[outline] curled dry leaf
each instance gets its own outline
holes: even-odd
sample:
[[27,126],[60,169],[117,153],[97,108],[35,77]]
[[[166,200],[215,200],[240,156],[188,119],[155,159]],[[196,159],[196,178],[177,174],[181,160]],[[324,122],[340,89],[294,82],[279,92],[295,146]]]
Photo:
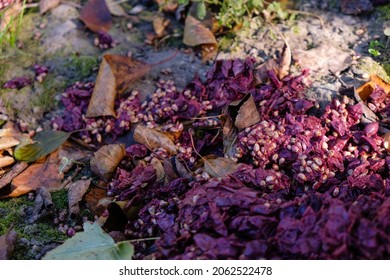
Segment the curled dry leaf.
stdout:
[[263,83],[267,82],[268,78],[268,71],[274,71],[278,77],[280,79],[281,79],[288,75],[291,63],[291,50],[287,42],[286,42],[283,49],[282,54],[277,60],[273,59],[271,59],[267,61],[259,66],[257,68],[255,72],[255,77],[258,83]]
[[[58,157],[58,151],[50,155],[44,162],[36,163],[31,165],[21,173],[12,180],[11,187],[9,190],[7,189],[7,193],[1,193],[0,196],[1,198],[10,197],[16,197],[25,194],[38,188],[46,188],[49,190],[57,190],[61,188],[61,182],[64,176],[64,175],[60,170],[60,161]],[[6,189],[6,188],[3,188],[2,191]]]
[[112,18],[110,12],[108,8],[105,0],[90,0],[83,8],[80,13],[80,20],[84,22],[88,29],[94,32],[105,32],[107,33],[110,29],[112,25]]
[[32,213],[28,220],[29,223],[31,224],[35,222],[42,217],[46,216],[50,213],[54,206],[51,195],[48,189],[44,188],[38,188],[36,192],[36,196]]
[[128,15],[122,7],[118,1],[114,0],[105,0],[110,13],[112,14],[110,15],[121,17],[127,17]]
[[383,137],[383,142],[384,140],[383,144],[384,146],[387,150],[388,151],[390,152],[390,132],[388,132],[384,134]]
[[53,9],[59,5],[61,1],[59,0],[40,0],[39,5],[39,11],[41,15],[42,15],[48,11],[52,9]]
[[236,128],[240,131],[257,123],[260,121],[260,115],[257,109],[252,94],[246,94],[243,99],[231,102],[226,108],[223,113],[228,115],[233,121]]
[[151,164],[156,171],[156,175],[157,179],[155,179],[159,182],[164,182],[164,180],[166,176],[165,174],[163,165],[161,161],[156,158],[153,158],[151,162]]
[[87,191],[90,185],[91,181],[91,179],[87,179],[89,180],[80,180],[72,183],[69,188],[68,193],[68,204],[69,212],[71,216],[71,218],[75,218],[80,212],[79,203],[83,198],[84,195]]
[[252,94],[247,94],[243,99],[236,101],[231,102],[228,106],[225,107],[223,111],[222,124],[222,128],[224,151],[224,155],[229,157],[234,156],[237,139],[238,132],[259,122],[260,120],[260,115],[257,109]]
[[8,171],[5,175],[0,178],[0,190],[11,182],[13,179],[14,178],[24,170],[27,168],[28,164],[24,162],[20,162],[16,164],[15,164],[10,171]]
[[109,116],[115,116],[114,104],[117,92],[120,94],[124,92],[133,82],[145,75],[149,72],[152,66],[146,63],[125,56],[115,55],[104,55],[103,59],[101,63],[92,96],[86,114],[87,117]]
[[372,82],[384,89],[384,91],[388,94],[390,94],[390,84],[389,84],[379,77],[380,76],[375,75],[371,75],[370,78],[371,82]]
[[112,144],[106,145],[101,147],[98,151],[94,153],[94,155],[91,159],[90,163],[92,171],[102,179],[106,182],[110,180],[113,176],[118,165],[124,156],[125,154],[125,148],[123,144]]
[[12,136],[7,136],[3,137],[0,137],[0,150],[2,150],[13,147],[21,143],[20,142],[17,138],[16,138]]
[[190,179],[194,177],[193,176],[191,172],[187,169],[177,156],[173,156],[168,159],[164,159],[163,163],[163,167],[166,178],[169,182],[173,180],[181,177],[182,178]]
[[90,187],[90,189],[86,195],[85,194],[86,207],[95,215],[96,215],[100,216],[102,213],[106,208],[108,204],[112,202],[113,198],[114,197],[107,197],[106,192],[107,194],[107,190],[101,188],[95,187]]
[[219,157],[215,158],[205,157],[204,160],[204,171],[208,173],[211,177],[220,178],[235,172],[242,164],[234,162],[233,160],[226,158]]
[[201,46],[202,48],[202,58],[204,61],[214,57],[218,50],[217,46],[217,42],[214,35],[201,21],[197,19],[193,16],[189,14],[186,18],[184,32],[183,43],[190,47]]
[[154,31],[156,34],[157,38],[160,38],[166,35],[166,27],[170,24],[170,20],[168,19],[166,19],[162,16],[157,16],[153,19],[153,23],[152,21]]
[[10,259],[10,257],[14,249],[17,238],[17,234],[15,231],[11,230],[10,231],[0,237],[0,260],[6,260]]
[[13,157],[11,156],[4,156],[0,155],[0,168],[6,167],[14,163],[15,161]]
[[163,148],[171,155],[173,155],[177,154],[176,146],[175,145],[171,139],[163,133],[154,129],[149,128],[144,126],[139,125],[135,128],[134,135],[134,140],[139,143],[142,144],[151,150],[162,147]]

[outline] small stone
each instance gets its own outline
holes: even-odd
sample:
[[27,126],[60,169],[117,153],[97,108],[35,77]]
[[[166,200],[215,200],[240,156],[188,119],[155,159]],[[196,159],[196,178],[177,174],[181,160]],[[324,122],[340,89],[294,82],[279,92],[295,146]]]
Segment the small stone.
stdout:
[[363,29],[357,29],[355,32],[356,35],[361,36],[365,33],[365,30]]

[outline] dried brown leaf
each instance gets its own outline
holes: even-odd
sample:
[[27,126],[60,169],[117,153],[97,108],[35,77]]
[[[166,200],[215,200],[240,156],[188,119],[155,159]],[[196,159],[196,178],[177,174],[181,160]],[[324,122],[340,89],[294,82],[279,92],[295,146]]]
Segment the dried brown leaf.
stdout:
[[106,0],[106,3],[109,10],[111,14],[111,15],[121,17],[127,17],[128,15],[119,3],[115,0]]
[[218,178],[223,177],[234,172],[239,168],[241,164],[237,163],[230,159],[226,158],[219,157],[215,158],[205,157],[204,162],[204,171],[206,172],[212,177]]
[[89,162],[90,158],[92,154],[90,151],[80,149],[80,148],[75,145],[70,143],[71,142],[65,142],[61,147],[59,151],[59,155],[58,156],[61,161],[61,169],[63,173],[67,173],[74,165],[77,162]]
[[109,203],[111,203],[113,199],[113,197],[107,197],[107,190],[105,189],[95,187],[91,187],[87,194],[85,195],[86,207],[95,215],[96,215],[100,216],[104,210],[105,210]]
[[115,55],[104,55],[98,74],[92,96],[88,107],[86,117],[111,116],[115,116],[114,104],[117,92],[120,94],[124,92],[133,82],[145,75],[150,71],[151,65],[145,63],[125,56]]
[[255,124],[259,122],[261,117],[257,109],[252,94],[247,94],[243,99],[236,101],[231,102],[226,108],[224,113],[228,115],[233,121],[236,128],[240,131]]
[[144,126],[139,125],[135,128],[134,135],[134,139],[135,141],[144,145],[149,149],[151,150],[162,147],[163,148],[171,155],[177,154],[176,146],[175,145],[171,139],[163,133],[154,129],[149,128]]
[[278,77],[280,79],[281,79],[289,74],[289,70],[291,63],[291,51],[289,46],[286,42],[285,44],[282,53],[282,54],[277,60],[273,59],[271,59],[262,64],[258,66],[255,72],[255,77],[258,83],[266,83],[268,80],[268,71],[274,71]]
[[224,150],[223,148],[224,155],[228,157],[232,157],[235,155],[236,151],[237,142],[238,136],[238,129],[234,126],[234,122],[233,121],[229,116],[225,115],[224,114],[221,118],[222,124],[222,130],[223,142]]
[[164,182],[166,176],[164,170],[164,168],[162,162],[158,159],[154,157],[151,161],[151,164],[156,171],[156,175],[157,179],[155,179],[159,182]]
[[96,81],[93,92],[87,111],[86,115],[87,117],[110,116],[116,116],[114,108],[114,104],[116,95],[116,87],[115,76],[110,66],[105,59],[103,59],[99,69],[98,75]]
[[61,1],[59,0],[40,0],[39,5],[39,11],[41,15],[42,15],[48,11],[52,9],[53,9],[59,5]]
[[367,101],[368,98],[374,90],[375,88],[375,83],[373,82],[367,82],[356,89],[356,93],[360,96],[361,100],[366,101]]
[[68,193],[68,203],[69,213],[71,214],[71,218],[74,218],[80,213],[79,202],[82,201],[83,197],[87,191],[90,185],[91,181],[91,179],[87,179],[89,180],[80,180],[72,183],[69,188]]
[[184,31],[183,42],[185,44],[192,47],[201,46],[202,52],[202,58],[204,61],[209,59],[215,56],[218,50],[217,43],[214,35],[209,28],[204,25],[201,21],[197,19],[193,16],[189,14],[186,18]]
[[289,74],[290,71],[289,71],[291,63],[291,58],[292,58],[291,54],[291,50],[289,46],[286,41],[283,50],[282,55],[279,59],[278,64],[279,68],[277,74],[278,78],[281,79],[282,79]]
[[20,174],[12,180],[10,192],[6,194],[1,194],[1,198],[10,197],[16,197],[37,189],[38,187],[46,188],[51,191],[52,190],[57,190],[61,188],[61,182],[64,176],[64,175],[60,170],[60,161],[58,157],[58,150],[49,156],[44,162],[35,163],[31,165]]
[[5,136],[0,138],[0,150],[8,149],[9,148],[13,147],[19,144],[21,142],[18,139],[12,136]]
[[170,24],[170,20],[168,19],[166,19],[162,16],[157,16],[153,19],[153,23],[152,21],[154,31],[156,34],[157,38],[160,38],[166,35],[167,34],[166,29],[166,27]]
[[108,8],[105,0],[90,0],[83,8],[80,13],[80,20],[84,22],[88,29],[95,32],[108,32],[112,25],[112,18],[110,12]]
[[7,172],[0,180],[0,189],[1,189],[7,185],[19,174],[24,170],[27,168],[28,164],[25,162],[20,162],[16,164],[15,164],[10,171]]
[[13,157],[11,156],[4,156],[0,155],[0,168],[6,167],[14,163],[15,161]]
[[121,94],[134,82],[147,74],[151,69],[152,65],[146,63],[142,61],[127,57],[128,56],[112,55],[104,55],[104,59],[108,62],[115,77],[115,81],[117,92]]
[[388,151],[390,152],[390,132],[387,132],[387,133],[383,135],[383,144],[384,146],[387,150]]
[[0,260],[8,260],[13,252],[14,250],[17,237],[17,233],[15,231],[11,230],[10,231],[0,237]]
[[371,75],[370,78],[371,81],[380,87],[384,89],[384,91],[388,94],[390,94],[390,84],[389,84],[379,77],[380,76],[375,75]]
[[112,144],[106,145],[101,147],[98,151],[94,153],[94,155],[91,159],[90,163],[91,167],[91,170],[103,180],[107,182],[112,178],[118,165],[124,156],[125,154],[125,148],[123,144]]

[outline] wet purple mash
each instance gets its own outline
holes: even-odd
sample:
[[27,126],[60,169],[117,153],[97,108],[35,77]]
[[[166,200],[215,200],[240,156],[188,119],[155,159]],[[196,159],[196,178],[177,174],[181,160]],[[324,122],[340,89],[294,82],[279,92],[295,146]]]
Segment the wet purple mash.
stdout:
[[[127,202],[127,209],[136,209],[136,215],[129,219],[124,232],[128,239],[159,237],[156,241],[138,242],[135,258],[187,259],[390,259],[390,156],[383,145],[383,140],[378,133],[378,124],[363,125],[360,120],[363,113],[361,105],[344,96],[331,102],[320,116],[314,114],[313,101],[304,98],[306,71],[295,77],[288,76],[280,81],[273,72],[269,72],[269,84],[258,86],[254,79],[254,60],[249,59],[217,61],[207,75],[205,83],[196,78],[180,93],[171,82],[158,82],[159,89],[146,103],[130,106],[138,119],[119,118],[125,122],[118,133],[126,133],[133,122],[142,122],[151,126],[168,125],[183,132],[176,143],[181,147],[191,147],[191,134],[198,152],[203,156],[213,153],[221,157],[222,137],[214,137],[218,129],[213,132],[199,125],[192,127],[193,131],[177,126],[177,122],[190,120],[195,117],[216,116],[232,101],[241,99],[247,92],[252,94],[261,117],[258,123],[238,133],[236,151],[233,160],[243,163],[235,172],[222,178],[211,178],[207,176],[183,176],[182,165],[195,169],[193,162],[181,152],[177,155],[181,165],[173,158],[166,158],[162,163],[175,162],[171,169],[180,174],[165,181],[159,179],[150,158],[160,158],[139,143],[126,148],[127,163],[120,166],[109,186],[109,194]],[[67,112],[55,122],[60,129],[69,130],[83,128],[88,121],[83,116],[91,94],[91,86],[79,85],[68,90],[63,100]],[[379,87],[367,102],[372,103],[381,119],[389,118],[390,98]],[[207,123],[219,127],[220,121]],[[144,158],[144,164],[135,165]]]

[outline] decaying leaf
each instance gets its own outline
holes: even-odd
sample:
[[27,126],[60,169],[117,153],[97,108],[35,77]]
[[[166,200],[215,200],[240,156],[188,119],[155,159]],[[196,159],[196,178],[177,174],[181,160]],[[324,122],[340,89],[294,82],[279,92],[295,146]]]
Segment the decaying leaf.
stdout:
[[17,138],[16,138],[12,136],[6,136],[4,137],[0,137],[0,150],[2,150],[10,148],[15,146],[21,143],[20,142]]
[[123,144],[112,144],[106,145],[101,147],[98,151],[94,153],[94,155],[91,159],[91,168],[93,172],[97,175],[103,180],[107,182],[111,179],[115,172],[116,168],[124,156],[125,154],[125,148]]
[[65,142],[61,147],[59,150],[59,154],[58,156],[61,161],[61,170],[63,173],[67,173],[74,165],[77,161],[77,163],[82,162],[89,162],[92,152],[91,152],[87,150],[83,150],[69,142]]
[[169,19],[165,19],[165,17],[161,16],[157,16],[153,19],[153,23],[152,21],[154,31],[156,34],[157,38],[160,38],[166,35],[166,27],[170,24],[170,20]]
[[185,44],[192,47],[198,46],[202,46],[202,59],[207,60],[215,56],[218,50],[217,46],[217,42],[214,35],[201,21],[197,19],[193,16],[189,14],[186,18],[184,31],[183,42]]
[[108,32],[112,25],[112,18],[110,12],[108,8],[105,0],[90,0],[83,8],[80,13],[80,20],[84,22],[88,29],[95,32]]
[[1,156],[0,154],[0,168],[2,168],[10,165],[14,163],[15,161],[13,157],[11,156]]
[[65,241],[66,242],[53,250],[49,252],[44,256],[43,260],[51,260],[55,259],[60,260],[130,260],[134,253],[134,248],[130,243],[126,242],[115,243],[111,236],[104,232],[97,223],[92,224],[88,223],[84,223],[84,232],[79,232],[71,238]]
[[112,197],[107,197],[107,190],[105,189],[100,188],[96,187],[90,187],[89,191],[88,192],[85,196],[86,207],[95,215],[96,215],[100,216],[104,210],[105,210],[109,203],[111,203],[114,198]]
[[124,92],[133,82],[145,75],[150,71],[151,65],[145,63],[125,56],[115,55],[110,55],[106,54],[103,58],[102,62],[100,66],[96,82],[86,115],[87,117],[110,116],[115,116],[114,103],[117,92],[120,94]]
[[223,144],[224,150],[223,148],[224,155],[228,157],[232,157],[235,155],[238,136],[238,130],[234,125],[234,123],[232,119],[226,115],[223,115],[221,118],[222,126]]
[[6,194],[1,193],[0,198],[11,197],[16,197],[27,193],[40,187],[45,188],[49,190],[57,190],[61,188],[61,182],[64,176],[64,174],[60,172],[60,161],[58,158],[58,151],[50,155],[44,162],[36,163],[31,165],[16,177],[12,181],[10,190]]
[[367,101],[368,98],[374,90],[376,85],[375,84],[374,82],[367,82],[356,89],[357,94],[360,96],[361,100],[366,101]]
[[390,94],[390,84],[387,83],[382,79],[378,76],[376,75],[371,75],[370,78],[371,82],[372,82],[384,89],[384,91],[388,94]]
[[178,7],[178,2],[174,0],[155,0],[159,6],[161,8],[166,12],[175,12]]
[[35,222],[42,217],[46,216],[50,213],[54,206],[51,195],[48,189],[44,188],[38,188],[36,191],[36,195],[35,199],[34,206],[32,213],[28,220],[30,224]]
[[124,17],[128,16],[128,15],[122,7],[118,1],[114,0],[105,0],[110,13],[111,13],[111,15],[120,17]]
[[383,144],[386,149],[390,152],[390,132],[387,132],[387,133],[383,135],[383,142],[384,140]]
[[10,257],[14,249],[17,237],[17,233],[15,231],[11,230],[10,231],[0,237],[0,260],[8,260]]
[[159,182],[163,182],[165,178],[165,174],[163,166],[161,161],[156,158],[153,158],[151,162],[151,164],[156,171],[157,181]]
[[161,147],[165,149],[170,155],[174,155],[177,154],[176,146],[175,145],[171,139],[163,133],[154,129],[149,128],[144,126],[139,125],[135,128],[134,135],[134,140],[139,143],[145,145],[148,149],[153,150]]
[[59,0],[40,0],[39,5],[39,11],[41,15],[42,15],[48,11],[52,9],[53,9],[59,5],[61,1]]
[[243,99],[231,102],[225,109],[223,113],[228,115],[233,121],[236,128],[240,131],[255,124],[259,122],[261,117],[257,109],[252,94],[246,94]]
[[293,57],[297,64],[298,64],[305,69],[310,69],[314,73],[318,75],[324,75],[329,74],[329,70],[333,73],[337,74],[349,67],[352,63],[352,59],[348,51],[343,50],[338,47],[332,42],[323,42],[321,45],[309,50],[298,50],[293,52]]
[[289,46],[286,41],[283,50],[282,55],[277,59],[271,59],[269,60],[257,67],[255,74],[255,77],[258,83],[266,83],[268,79],[268,71],[274,71],[278,77],[280,79],[281,79],[289,74],[289,70],[291,63],[291,50]]
[[87,191],[90,185],[91,181],[91,179],[87,179],[89,180],[80,180],[75,182],[70,185],[68,192],[68,204],[69,212],[71,216],[71,218],[75,218],[80,212],[79,203],[82,199],[84,195]]
[[246,94],[243,99],[231,102],[230,104],[223,109],[222,124],[222,128],[224,151],[224,155],[228,157],[234,156],[235,152],[238,132],[259,122],[260,120],[260,115],[258,111],[254,102],[253,96],[250,94]]
[[152,65],[146,63],[142,61],[127,57],[128,56],[112,55],[104,55],[104,59],[108,62],[115,77],[115,82],[116,88],[118,93],[121,94],[126,91],[127,88],[134,82],[148,73],[151,69]]
[[218,178],[223,177],[234,172],[239,168],[241,164],[237,163],[232,160],[227,158],[219,157],[215,158],[205,157],[204,162],[204,171],[206,172],[212,177]]
[[33,143],[26,144],[22,143],[16,147],[14,155],[16,159],[21,161],[32,162],[51,153],[60,147],[69,137],[72,133],[60,131],[47,130],[49,131],[42,131],[37,133],[33,138]]
[[24,170],[27,168],[28,164],[24,162],[20,162],[16,164],[15,164],[10,171],[6,172],[8,173],[6,174],[0,178],[0,189],[1,189],[10,183],[13,179],[14,178]]
[[180,177],[188,179],[191,179],[193,176],[191,172],[187,169],[177,156],[174,156],[168,159],[164,159],[163,164],[163,166],[164,172],[168,181],[171,181]]

